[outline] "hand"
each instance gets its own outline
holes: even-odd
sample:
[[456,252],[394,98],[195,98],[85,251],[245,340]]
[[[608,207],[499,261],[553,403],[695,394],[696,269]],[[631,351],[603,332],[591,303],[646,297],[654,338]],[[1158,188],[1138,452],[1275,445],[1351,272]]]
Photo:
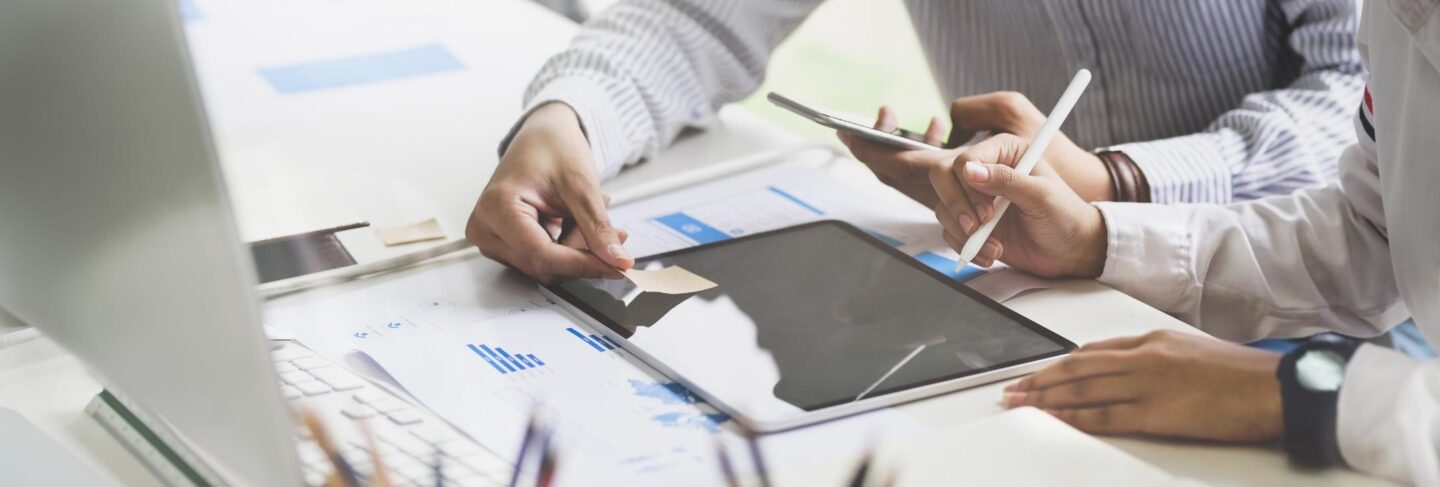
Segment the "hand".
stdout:
[[602,194],[587,140],[576,115],[567,105],[552,102],[532,112],[519,130],[478,200],[466,228],[466,236],[485,256],[510,265],[543,282],[552,282],[572,277],[621,278],[620,270],[629,269],[635,261],[623,249],[624,232],[612,226],[607,214],[608,198]]
[[[938,201],[927,175],[935,168],[958,155],[960,149],[930,150],[916,150],[902,149],[862,138],[843,132],[836,132],[839,138],[851,151],[854,156],[868,167],[881,181],[927,207],[933,207]],[[893,132],[897,127],[895,111],[887,106],[881,106],[874,128],[886,132]],[[946,127],[938,118],[933,118],[925,134],[925,143],[940,146]]]
[[999,196],[1011,200],[1011,206],[974,260],[974,264],[987,267],[1002,258],[1009,265],[1043,277],[1097,277],[1104,268],[1107,241],[1103,219],[1098,210],[1075,194],[1045,161],[1041,160],[1030,175],[1022,175],[1014,169],[1028,144],[1015,135],[1001,134],[973,146],[961,153],[954,162],[948,162],[931,173],[930,179],[940,202],[935,208],[935,215],[942,225],[946,242],[958,252],[978,226],[994,216],[994,197]]
[[1275,374],[1280,355],[1200,336],[1165,331],[1139,336],[1089,343],[1061,361],[1006,388],[1004,400],[1006,407],[1035,406],[1082,430],[1096,434],[1145,435],[1232,442],[1261,442],[1279,437],[1283,431],[1283,416],[1279,386]]
[[[1017,135],[1028,141],[1033,140],[1045,120],[1045,116],[1025,95],[1015,92],[995,92],[981,95],[958,98],[952,102],[950,115],[955,128],[950,140],[967,140],[975,134],[984,131]],[[1097,155],[1076,145],[1062,132],[1056,134],[1043,156],[1067,184],[1086,201],[1112,201],[1115,197],[1109,172]]]

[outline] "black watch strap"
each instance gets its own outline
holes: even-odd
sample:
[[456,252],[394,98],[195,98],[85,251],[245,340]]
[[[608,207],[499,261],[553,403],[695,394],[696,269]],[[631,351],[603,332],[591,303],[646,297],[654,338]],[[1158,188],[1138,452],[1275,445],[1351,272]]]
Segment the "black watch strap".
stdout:
[[1347,363],[1361,344],[1360,340],[1333,334],[1324,334],[1309,338],[1300,346],[1285,355],[1279,365],[1277,375],[1281,390],[1284,430],[1282,447],[1294,465],[1310,468],[1323,468],[1343,464],[1343,459],[1339,447],[1337,434],[1339,389],[1324,391],[1312,390],[1304,386],[1297,374],[1297,362],[1307,354],[1316,351],[1328,351],[1337,355]]

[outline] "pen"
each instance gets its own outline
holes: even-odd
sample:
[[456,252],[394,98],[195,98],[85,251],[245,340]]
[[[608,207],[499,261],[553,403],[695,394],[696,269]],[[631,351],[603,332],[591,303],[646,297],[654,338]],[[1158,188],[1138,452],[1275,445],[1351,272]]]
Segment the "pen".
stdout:
[[[1091,73],[1085,69],[1080,69],[1061,96],[1014,169],[1022,175],[1029,175],[1043,154],[1049,144],[1074,107],[1091,78]],[[956,266],[957,273],[978,255],[981,248],[988,239],[1010,205],[1010,200],[996,197],[993,217],[979,226],[977,230],[969,236],[959,253],[960,258]]]
[[718,438],[713,439],[719,466],[726,483],[726,487],[739,487],[740,483],[730,460],[723,445]]

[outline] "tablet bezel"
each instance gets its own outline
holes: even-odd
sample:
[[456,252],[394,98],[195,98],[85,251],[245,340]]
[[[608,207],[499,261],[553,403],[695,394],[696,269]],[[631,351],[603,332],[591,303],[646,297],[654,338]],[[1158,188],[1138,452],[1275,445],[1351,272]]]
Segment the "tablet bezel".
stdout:
[[801,410],[793,415],[782,418],[757,418],[711,394],[700,384],[690,380],[621,335],[622,327],[557,285],[541,285],[540,290],[570,314],[669,378],[680,383],[748,429],[763,433],[776,432],[806,426],[879,408],[913,401],[949,392],[1012,378],[1032,372],[1072,352],[1077,347],[1074,343],[950,277],[935,270],[850,224],[839,220],[822,220],[638,258],[637,265],[645,262],[783,234],[826,225],[834,226],[903,262],[1049,340],[1061,346],[1057,351],[1018,359],[977,370],[942,376],[917,384],[909,384],[898,390],[890,389],[863,400],[823,404],[810,411]]

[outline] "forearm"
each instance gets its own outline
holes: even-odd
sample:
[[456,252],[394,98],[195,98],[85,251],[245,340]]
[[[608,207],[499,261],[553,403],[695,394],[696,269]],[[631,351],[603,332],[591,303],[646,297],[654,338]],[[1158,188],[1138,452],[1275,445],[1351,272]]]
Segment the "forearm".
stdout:
[[1098,204],[1105,216],[1108,242],[1105,268],[1101,280],[1206,331],[1229,340],[1243,342],[1269,336],[1303,336],[1327,330],[1361,336],[1377,335],[1404,317],[1391,265],[1388,243],[1375,224],[1378,210],[1353,206],[1351,199],[1379,202],[1374,180],[1362,171],[1348,180],[1346,185],[1300,191],[1292,195],[1224,206],[1186,205],[1181,206]]
[[1324,185],[1336,178],[1335,160],[1342,149],[1357,140],[1346,124],[1356,109],[1363,84],[1363,68],[1354,39],[1357,15],[1353,0],[1326,0],[1301,2],[1282,2],[1281,10],[1293,25],[1286,39],[1300,65],[1294,79],[1284,86],[1246,96],[1234,108],[1220,115],[1201,132],[1166,139],[1125,144],[1118,146],[1142,168],[1151,189],[1151,201],[1164,203],[1187,202],[1224,203],[1289,193],[1299,188]]
[[526,113],[538,106],[558,101],[573,107],[590,140],[602,178],[611,174],[670,143],[684,127],[708,125],[720,105],[741,99],[759,86],[771,51],[818,4],[819,0],[736,7],[720,0],[628,0],[611,7],[583,27],[569,48],[547,61],[526,92]]

